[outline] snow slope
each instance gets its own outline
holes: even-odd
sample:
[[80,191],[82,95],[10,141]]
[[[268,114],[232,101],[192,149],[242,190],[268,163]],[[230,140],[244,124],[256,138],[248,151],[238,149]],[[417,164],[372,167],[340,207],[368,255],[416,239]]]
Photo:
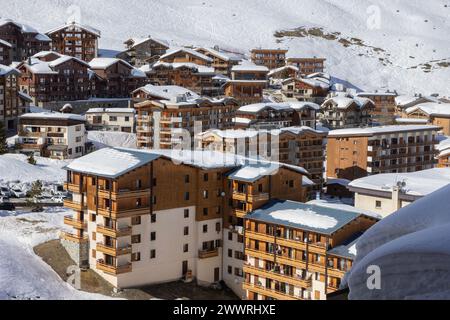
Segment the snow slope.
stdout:
[[[448,244],[450,240],[450,204],[448,200],[450,193],[450,185],[426,197],[419,200],[391,215],[379,222],[363,234],[356,245],[357,255],[354,265],[346,278],[350,291],[349,299],[450,299],[450,248]],[[369,266],[379,266],[381,273],[381,290],[370,290],[367,285],[369,275],[367,271]]]
[[[248,53],[249,49],[260,46],[289,48],[291,56],[326,56],[328,70],[336,78],[366,90],[384,88],[395,89],[402,93],[414,93],[419,91],[425,94],[437,92],[449,96],[450,67],[444,65],[450,61],[450,18],[450,3],[446,0],[433,0],[424,5],[423,1],[383,0],[282,0],[278,1],[262,0],[185,0],[181,1],[167,0],[111,0],[107,1],[73,0],[0,0],[1,16],[15,19],[30,24],[44,31],[59,25],[70,18],[102,30],[101,48],[113,50],[123,50],[123,41],[130,37],[151,36],[167,40],[172,46],[188,44],[212,46],[216,44],[222,47]],[[315,33],[303,38],[295,37],[275,38],[274,33],[281,30],[291,30],[300,27],[309,28],[322,28],[323,34],[337,34],[337,39],[327,40]]]
[[42,213],[32,213],[18,212],[14,214],[4,211],[0,211],[0,300],[5,299],[57,300],[68,299],[72,300],[99,299],[109,299],[101,295],[82,292],[76,290],[66,283],[40,258],[33,251],[33,247],[41,243],[58,238],[59,230],[63,228],[63,216],[71,213],[68,209],[54,208]]
[[49,159],[50,158],[34,157],[38,164],[32,165],[27,162],[27,156],[20,154],[7,154],[5,155],[0,155],[0,182],[10,182],[15,181],[28,182],[32,182],[36,180],[59,183],[64,182],[66,178],[66,172],[61,168],[71,162],[69,160],[65,161]]

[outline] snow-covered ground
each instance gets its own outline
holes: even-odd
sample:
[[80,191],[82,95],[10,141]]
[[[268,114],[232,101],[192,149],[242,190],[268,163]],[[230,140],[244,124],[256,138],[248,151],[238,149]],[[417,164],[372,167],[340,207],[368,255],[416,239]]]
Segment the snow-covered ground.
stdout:
[[96,149],[99,149],[107,147],[137,148],[137,139],[136,134],[120,132],[102,131],[88,131],[88,140],[93,143]]
[[24,183],[27,182],[31,183],[36,180],[39,180],[51,183],[61,183],[65,181],[66,177],[66,171],[62,169],[65,166],[70,162],[69,160],[65,161],[39,157],[34,157],[38,164],[34,165],[29,164],[27,160],[27,156],[20,154],[7,154],[3,155],[0,155],[0,182],[8,182],[19,181]]
[[50,240],[59,238],[59,231],[63,228],[63,217],[71,213],[69,209],[53,208],[41,213],[12,212],[0,211],[0,299],[43,299],[47,300],[66,299],[108,299],[105,296],[78,291],[65,282],[40,258],[33,251],[33,247]]
[[[450,299],[450,225],[450,203],[448,199],[450,195],[450,186],[447,186],[426,197],[419,200],[391,215],[379,222],[363,234],[356,245],[357,255],[354,265],[346,279],[350,289],[349,299]],[[369,266],[378,266],[380,271],[380,289],[371,290],[367,285],[369,276],[373,274],[367,272]],[[369,280],[371,284],[376,283]]]
[[[150,36],[167,40],[172,46],[189,44],[207,46],[219,45],[224,48],[247,53],[249,49],[257,47],[288,47],[290,56],[326,56],[328,71],[337,79],[351,83],[362,89],[371,90],[382,88],[396,89],[401,93],[413,93],[420,91],[425,94],[439,92],[444,95],[450,95],[448,83],[450,69],[446,64],[450,57],[450,3],[446,0],[429,1],[425,6],[422,1],[384,0],[281,0],[277,1],[261,0],[186,0],[182,1],[164,0],[143,1],[139,0],[111,0],[107,1],[73,0],[0,0],[1,16],[18,20],[30,24],[44,32],[61,24],[70,18],[102,30],[101,48],[111,50],[124,50],[123,42],[130,37]],[[275,31],[290,30],[301,27],[306,29],[321,28],[324,35],[334,34],[335,39],[328,40],[314,32],[305,37],[274,37]]]

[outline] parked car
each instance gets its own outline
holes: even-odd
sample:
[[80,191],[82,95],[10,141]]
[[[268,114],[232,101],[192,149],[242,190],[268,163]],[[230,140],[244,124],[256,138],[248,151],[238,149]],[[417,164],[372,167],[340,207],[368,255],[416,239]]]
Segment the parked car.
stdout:
[[11,191],[13,196],[17,198],[25,198],[26,196],[26,192],[25,192],[18,188],[13,188]]
[[0,195],[4,197],[7,197],[8,198],[12,196],[12,194],[9,188],[7,187],[0,187]]
[[14,211],[15,209],[15,205],[12,203],[0,203],[0,210],[10,211]]

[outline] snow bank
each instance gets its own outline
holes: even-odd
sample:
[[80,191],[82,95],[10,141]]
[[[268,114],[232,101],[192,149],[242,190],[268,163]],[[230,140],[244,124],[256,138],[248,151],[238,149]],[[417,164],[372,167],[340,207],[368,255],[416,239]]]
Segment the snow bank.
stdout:
[[120,132],[96,131],[88,131],[88,140],[93,143],[96,149],[101,149],[107,147],[137,148],[137,139],[136,134]]
[[[450,195],[450,186],[447,186],[415,202],[376,224],[363,235],[358,242],[356,248],[358,254],[353,267],[346,279],[350,289],[350,299],[406,299],[429,298],[450,298],[450,248],[448,244],[450,240],[450,203],[447,199]],[[381,290],[369,290],[366,283],[368,278],[367,267],[373,265],[379,266],[381,271]]]

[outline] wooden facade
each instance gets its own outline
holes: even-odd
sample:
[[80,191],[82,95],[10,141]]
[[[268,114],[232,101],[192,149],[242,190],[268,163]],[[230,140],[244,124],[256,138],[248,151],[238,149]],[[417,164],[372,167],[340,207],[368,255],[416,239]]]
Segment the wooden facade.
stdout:
[[372,118],[374,122],[383,125],[390,125],[394,124],[394,120],[396,116],[396,106],[395,99],[397,96],[397,94],[393,92],[392,93],[388,91],[384,93],[380,92],[368,93],[365,92],[356,94],[359,97],[367,98],[374,102],[375,107],[372,112]]
[[347,128],[364,127],[371,125],[372,121],[372,113],[375,108],[374,104],[370,99],[359,100],[348,97],[337,97],[326,100],[321,107],[322,111],[320,118],[323,125],[332,130]]
[[289,50],[275,49],[253,49],[251,52],[251,59],[254,64],[259,65],[265,66],[270,69],[276,69],[281,67],[286,64],[286,54]]
[[329,87],[327,88],[323,83],[312,81],[305,80],[297,78],[289,78],[282,82],[282,86],[281,91],[283,97],[283,101],[306,101],[321,104],[323,103],[329,92]]
[[126,61],[132,65],[138,68],[150,63],[150,64],[155,62],[159,60],[159,58],[165,54],[169,48],[169,45],[165,41],[154,39],[150,37],[143,39],[131,38],[124,42],[126,47],[126,51],[120,53],[117,57]]
[[4,65],[9,66],[12,62],[12,45],[9,43],[5,41],[0,39],[0,65]]
[[98,40],[100,37],[100,31],[94,29],[90,27],[81,25],[75,22],[59,27],[47,32],[47,35],[51,38],[52,44],[52,50],[64,55],[72,56],[87,62],[90,61],[98,56]]
[[235,55],[231,54],[230,55],[222,51],[218,48],[211,49],[209,48],[197,48],[195,50],[212,59],[213,60],[211,65],[214,69],[216,74],[221,74],[226,76],[231,77],[231,71],[232,67],[239,64],[240,59],[235,57]]
[[[1,40],[5,41],[11,45],[11,50],[9,54],[9,60],[7,59],[4,61],[23,61],[29,57],[39,52],[50,50],[50,45],[51,39],[32,28],[7,19],[3,20],[0,19],[0,40]],[[1,58],[2,54],[0,50],[0,64],[7,64],[1,62]],[[2,56],[6,56],[4,51]],[[1,41],[0,42],[0,47],[2,47]]]
[[289,58],[286,60],[288,65],[292,65],[297,67],[300,71],[300,74],[304,75],[308,75],[316,73],[323,73],[325,69],[324,64],[326,60],[327,59],[321,58]]

